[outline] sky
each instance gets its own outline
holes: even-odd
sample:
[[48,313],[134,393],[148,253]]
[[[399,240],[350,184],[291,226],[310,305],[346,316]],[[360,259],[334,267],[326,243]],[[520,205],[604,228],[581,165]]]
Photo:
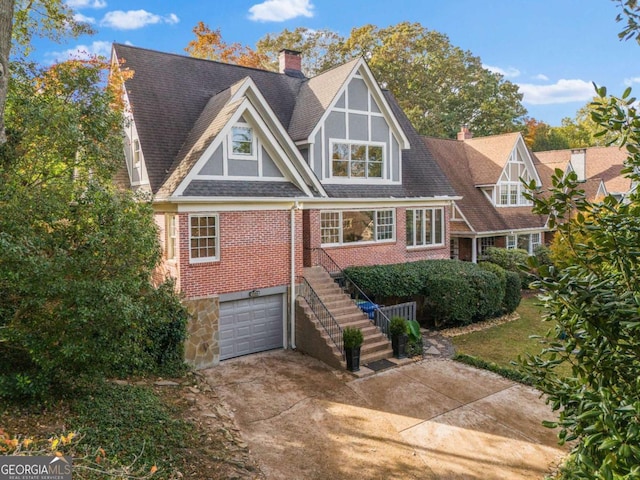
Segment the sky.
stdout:
[[201,20],[212,29],[220,29],[224,42],[236,42],[253,47],[264,35],[302,27],[318,30],[329,29],[347,37],[353,28],[369,24],[384,27],[404,21],[421,23],[424,27],[446,34],[453,44],[479,57],[486,68],[503,74],[506,79],[519,85],[528,116],[555,126],[565,117],[575,117],[577,110],[588,102],[594,94],[592,82],[606,86],[610,93],[620,95],[628,85],[640,90],[640,46],[634,41],[619,41],[617,34],[623,27],[614,20],[619,10],[612,0],[320,0],[66,0],[79,19],[90,23],[98,33],[58,44],[43,40],[34,41],[34,59],[43,63],[52,63],[81,51],[109,56],[112,41],[166,52],[185,54],[184,48],[195,37],[191,30]]

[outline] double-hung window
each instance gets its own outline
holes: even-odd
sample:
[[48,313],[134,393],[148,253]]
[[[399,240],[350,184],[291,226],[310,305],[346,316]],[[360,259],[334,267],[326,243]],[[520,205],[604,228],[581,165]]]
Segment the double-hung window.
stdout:
[[406,243],[408,247],[412,247],[444,245],[444,211],[443,207],[433,208],[406,209]]
[[230,137],[229,148],[229,155],[231,158],[238,159],[253,160],[257,159],[256,145],[256,141],[253,128],[245,124],[238,124],[232,128]]
[[323,245],[334,245],[364,242],[372,242],[393,241],[395,237],[395,219],[394,210],[351,210],[347,211],[321,211],[321,241]]
[[176,215],[170,214],[166,216],[166,256],[167,260],[175,260],[177,255],[177,251],[176,247],[177,243],[177,227],[176,223],[177,219]]
[[194,214],[189,217],[190,230],[189,232],[190,258],[192,263],[215,261],[219,260],[219,217],[215,214]]
[[372,178],[381,179],[383,176],[383,145],[378,145],[338,142],[332,143],[332,177],[360,178]]

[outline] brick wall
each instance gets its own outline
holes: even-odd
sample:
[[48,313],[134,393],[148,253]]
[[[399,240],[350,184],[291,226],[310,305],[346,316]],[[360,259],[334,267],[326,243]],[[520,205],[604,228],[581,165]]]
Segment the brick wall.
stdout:
[[[290,211],[267,210],[267,211],[233,212],[219,212],[219,261],[202,263],[189,263],[189,214],[184,212],[179,215],[179,249],[181,290],[187,298],[193,298],[290,284]],[[296,211],[296,275],[302,275],[302,211]]]
[[[448,259],[450,255],[449,238],[449,231],[445,228],[444,244],[440,247],[429,247],[407,250],[406,245],[406,209],[398,207],[396,211],[396,242],[371,243],[363,245],[353,244],[335,247],[322,247],[341,268],[356,265],[371,265],[400,263],[430,259]],[[305,232],[304,242],[305,248],[321,248],[320,210],[304,211],[306,225],[310,226]],[[448,225],[448,219],[449,209],[445,208],[445,225]],[[305,255],[305,265],[310,265],[310,257]]]

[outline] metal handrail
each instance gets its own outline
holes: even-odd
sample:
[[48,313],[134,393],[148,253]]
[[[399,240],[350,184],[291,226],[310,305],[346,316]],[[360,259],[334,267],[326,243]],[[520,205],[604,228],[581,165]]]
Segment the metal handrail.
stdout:
[[344,354],[342,328],[322,301],[319,296],[304,277],[298,277],[298,288],[297,295],[304,298],[320,324],[328,335],[341,354]]
[[[349,293],[352,299],[357,305],[361,302],[366,302],[372,305],[375,305],[364,292],[360,288],[341,268],[325,250],[321,248],[312,248],[310,253],[315,254],[315,261],[312,260],[312,264],[320,266],[326,270],[340,285],[344,289]],[[374,325],[379,328],[381,332],[390,338],[390,319],[379,308],[375,310],[375,314],[370,314],[369,318]]]

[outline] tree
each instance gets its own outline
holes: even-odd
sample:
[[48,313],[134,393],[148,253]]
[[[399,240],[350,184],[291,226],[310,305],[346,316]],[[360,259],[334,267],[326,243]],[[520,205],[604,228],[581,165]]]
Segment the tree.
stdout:
[[[268,60],[263,66],[277,71],[277,53],[284,48],[301,51],[303,55],[303,72],[309,77],[360,56],[366,59],[378,81],[392,92],[407,115],[419,132],[426,135],[454,138],[463,124],[469,125],[476,135],[481,136],[502,133],[521,129],[526,111],[521,102],[522,98],[517,85],[505,80],[502,75],[484,69],[479,58],[451,44],[447,36],[427,29],[418,23],[404,22],[385,28],[367,25],[352,30],[349,37],[344,38],[329,30],[313,30],[298,28],[292,31],[286,30],[277,35],[268,35],[257,42],[256,52]],[[200,38],[187,47],[191,54],[205,58],[222,59],[222,55],[230,47],[222,42],[217,31],[211,36],[195,33]],[[234,45],[229,56],[232,63],[241,63],[237,54],[247,48]]]
[[574,119],[566,117],[562,121],[562,126],[558,128],[567,139],[569,143],[570,148],[576,148],[596,146],[605,146],[610,145],[615,142],[616,136],[614,132],[608,132],[603,130],[591,117],[591,103],[588,103],[577,111]]
[[9,77],[9,59],[12,52],[12,47],[20,49],[23,54],[28,54],[31,49],[30,43],[33,36],[45,36],[56,41],[65,36],[71,36],[76,37],[83,33],[92,33],[89,25],[75,20],[72,10],[60,0],[0,0],[0,145],[6,141],[4,126],[4,113]]
[[531,118],[526,121],[524,139],[528,147],[533,151],[542,151],[564,149],[572,147],[569,142],[560,129],[552,127],[544,122]]
[[621,40],[626,40],[635,38],[640,45],[640,7],[638,4],[637,0],[611,0],[618,4],[618,7],[623,11],[616,16],[616,22],[622,22],[626,20],[626,25],[622,31],[618,35]]
[[187,315],[170,285],[154,288],[150,281],[152,271],[161,257],[151,205],[129,192],[115,190],[110,179],[122,163],[122,114],[119,85],[104,88],[108,64],[95,60],[65,62],[46,69],[23,64],[15,66],[6,108],[7,141],[0,149],[0,200],[3,206],[0,221],[0,358],[0,396],[44,397],[79,379],[166,368],[176,369],[182,364],[181,349]]
[[[618,201],[612,195],[597,203],[585,199],[575,173],[563,177],[563,172],[556,172],[549,197],[535,199],[535,212],[549,216],[549,227],[556,228],[572,258],[568,264],[549,268],[537,266],[542,275],[537,285],[542,289],[546,320],[556,323],[546,340],[547,346],[541,355],[529,357],[524,368],[533,380],[536,387],[546,394],[553,408],[559,411],[559,422],[550,422],[549,426],[560,426],[560,442],[575,441],[569,460],[562,470],[561,478],[631,479],[640,477],[640,322],[637,315],[640,310],[640,258],[637,251],[640,240],[640,193],[634,189],[625,201]],[[593,119],[603,130],[613,135],[626,149],[628,155],[623,172],[636,186],[640,180],[640,118],[629,88],[621,97],[607,97],[605,88],[599,88],[597,98],[591,106]],[[563,376],[555,370],[561,364],[571,365],[571,375]]]
[[200,58],[256,68],[268,68],[269,59],[264,55],[238,43],[228,44],[224,42],[220,30],[211,30],[207,25],[200,21],[192,30],[196,37],[195,40],[192,40],[185,49],[192,57]]

